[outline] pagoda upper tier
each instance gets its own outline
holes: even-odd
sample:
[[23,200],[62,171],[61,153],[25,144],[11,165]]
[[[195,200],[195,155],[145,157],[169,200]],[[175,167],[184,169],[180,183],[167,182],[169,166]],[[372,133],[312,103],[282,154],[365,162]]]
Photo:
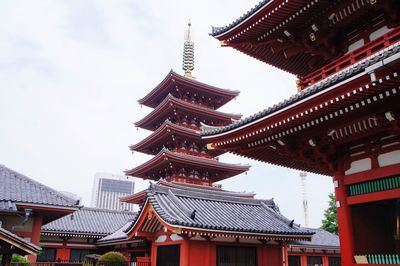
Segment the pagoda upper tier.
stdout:
[[212,86],[178,74],[171,70],[161,83],[157,86],[149,93],[138,102],[141,104],[152,108],[156,107],[170,94],[177,98],[184,99],[188,101],[195,101],[197,104],[214,109],[217,109],[236,97],[239,93],[239,91],[233,91]]
[[141,120],[135,123],[136,126],[142,128],[154,131],[162,125],[167,120],[179,125],[199,130],[201,123],[214,126],[225,126],[230,124],[235,120],[239,120],[242,115],[234,114],[229,114],[217,111],[208,107],[201,105],[194,101],[189,101],[185,99],[179,99],[170,94],[168,94],[162,102],[151,112]]
[[210,186],[215,182],[240,174],[248,170],[250,166],[246,165],[222,163],[215,159],[211,159],[179,152],[174,152],[164,148],[154,157],[145,163],[133,169],[125,171],[126,175],[131,176],[158,181],[160,179],[164,179],[168,181],[191,184]]
[[167,120],[155,131],[146,138],[135,145],[130,146],[131,150],[140,152],[151,155],[157,155],[164,147],[172,151],[178,151],[189,154],[196,155],[203,157],[210,158],[220,155],[225,152],[218,150],[207,151],[206,142],[200,138],[200,132],[201,131],[175,124]]
[[232,23],[225,27],[213,28],[211,35],[221,41],[222,46],[232,47],[255,58],[298,76],[300,80],[299,86],[303,89],[357,62],[386,47],[396,41],[388,32],[400,25],[400,6],[398,0],[295,0],[264,0],[251,10]]

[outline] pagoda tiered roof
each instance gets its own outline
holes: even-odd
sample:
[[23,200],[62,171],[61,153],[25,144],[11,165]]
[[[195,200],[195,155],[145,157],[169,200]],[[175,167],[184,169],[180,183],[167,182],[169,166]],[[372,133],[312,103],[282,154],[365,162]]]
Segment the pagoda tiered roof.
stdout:
[[[149,136],[138,143],[130,146],[131,150],[140,152],[151,155],[156,155],[163,147],[167,147],[170,145],[178,144],[176,142],[178,138],[190,142],[195,142],[205,147],[207,143],[201,139],[200,134],[200,130],[197,130],[190,128],[178,125],[166,120],[160,127],[149,135]],[[221,155],[224,151],[208,151],[207,153],[212,156],[216,156]]]
[[206,98],[210,101],[212,101],[214,109],[217,109],[225,104],[234,98],[239,94],[239,91],[233,91],[212,86],[198,81],[192,78],[190,78],[180,75],[175,72],[171,70],[160,84],[157,86],[149,93],[146,96],[139,100],[139,103],[146,106],[154,108],[158,106],[168,95],[177,92],[190,91]]
[[[380,1],[358,0],[341,1],[337,0],[303,0],[299,1],[275,0],[263,0],[251,10],[227,26],[223,27],[213,27],[211,35],[221,41],[222,46],[228,46],[238,50],[259,60],[296,75],[302,80],[308,75],[351,51],[349,47],[361,38],[367,40],[370,33],[385,26],[389,28],[394,27],[399,24],[400,18],[396,1],[384,0]],[[367,36],[362,34],[366,28],[369,32]],[[353,56],[351,61],[358,60],[358,56]],[[375,42],[372,38],[369,42]],[[341,65],[345,62],[341,62],[337,65]]]
[[233,120],[237,120],[241,118],[241,115],[237,114],[229,114],[217,111],[200,105],[176,98],[170,94],[157,106],[157,107],[141,120],[135,123],[135,126],[150,130],[155,130],[161,124],[166,120],[175,115],[177,110],[182,110],[187,114],[194,114],[198,120],[199,123],[202,122],[213,125],[214,123],[225,124],[225,125],[230,124]]
[[217,182],[224,179],[244,172],[248,170],[250,166],[246,165],[222,163],[215,159],[204,158],[197,156],[170,151],[166,149],[162,149],[158,154],[144,164],[130,170],[125,171],[125,175],[147,179],[158,180],[161,178],[165,178],[171,168],[176,167],[180,169],[189,168],[193,170],[205,171],[206,170],[210,171],[210,180],[213,182]]

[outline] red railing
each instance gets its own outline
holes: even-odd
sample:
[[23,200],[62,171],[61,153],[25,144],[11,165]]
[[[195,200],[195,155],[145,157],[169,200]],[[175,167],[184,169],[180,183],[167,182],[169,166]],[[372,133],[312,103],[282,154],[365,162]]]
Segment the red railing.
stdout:
[[136,260],[136,266],[151,266],[151,258],[149,257],[137,257]]
[[370,42],[350,53],[343,56],[308,75],[301,81],[301,86],[303,90],[319,81],[324,79],[350,66],[387,47],[399,41],[400,41],[400,26],[391,31],[376,39]]

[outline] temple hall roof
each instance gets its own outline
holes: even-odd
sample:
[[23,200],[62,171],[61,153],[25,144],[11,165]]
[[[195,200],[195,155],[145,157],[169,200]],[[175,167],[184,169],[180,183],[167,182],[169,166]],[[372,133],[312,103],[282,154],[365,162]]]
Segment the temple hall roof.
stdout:
[[224,33],[234,28],[243,22],[247,20],[258,12],[265,6],[269,4],[273,1],[271,0],[260,0],[255,6],[245,13],[227,25],[226,26],[216,27],[213,26],[210,35],[214,36],[214,37]]
[[125,231],[130,227],[133,222],[133,218],[132,220],[127,221],[124,225],[114,232],[102,238],[97,241],[97,244],[108,242],[112,242],[117,241],[127,240],[127,234]]
[[202,137],[217,135],[230,131],[257,121],[266,117],[273,116],[279,112],[287,109],[319,95],[343,81],[357,75],[367,74],[367,68],[382,61],[382,60],[389,59],[396,56],[400,53],[400,42],[399,42],[384,49],[379,52],[372,55],[367,58],[352,65],[335,74],[320,81],[304,90],[297,93],[282,102],[276,104],[250,116],[234,122],[229,125],[221,127],[212,127],[208,128],[204,127],[201,133]]
[[42,234],[48,235],[57,234],[85,235],[89,235],[99,237],[114,233],[130,220],[134,218],[136,214],[131,212],[93,208],[84,207],[84,208],[42,226]]
[[[181,228],[197,229],[211,231],[220,231],[232,233],[243,233],[286,236],[289,237],[302,237],[306,239],[310,238],[314,233],[300,228],[290,220],[282,215],[273,200],[264,200],[240,197],[229,195],[223,192],[209,190],[205,190],[198,191],[161,186],[153,183],[147,191],[147,200],[161,219],[169,225]],[[132,227],[127,231],[129,232],[136,225],[132,223]]]
[[340,245],[339,240],[339,236],[335,234],[326,231],[320,228],[304,228],[315,233],[312,238],[311,242],[309,241],[293,241],[289,243],[289,246],[298,246],[327,247],[338,248],[339,250]]
[[0,211],[16,211],[16,205],[21,204],[27,205],[31,204],[38,205],[43,205],[55,207],[70,208],[75,209],[79,207],[79,202],[76,200],[68,197],[61,193],[30,178],[0,164]]

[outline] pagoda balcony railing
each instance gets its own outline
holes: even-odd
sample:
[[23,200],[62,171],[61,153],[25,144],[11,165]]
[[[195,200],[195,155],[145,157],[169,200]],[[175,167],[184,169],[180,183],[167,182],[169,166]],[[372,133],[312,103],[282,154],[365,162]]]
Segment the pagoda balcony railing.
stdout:
[[347,54],[328,64],[314,72],[302,79],[300,85],[302,90],[306,89],[310,86],[354,64],[395,43],[400,41],[400,26],[391,31],[359,48],[354,51]]
[[399,265],[400,263],[400,255],[398,254],[369,254],[365,255],[358,255],[354,256],[356,263],[357,264],[378,265]]
[[206,154],[208,153],[203,153],[199,151],[194,151],[189,149],[179,148],[175,148],[171,150],[171,151],[179,153],[187,154],[193,156],[200,157],[198,158],[203,158],[216,161],[219,161],[219,157],[214,157],[210,155]]

